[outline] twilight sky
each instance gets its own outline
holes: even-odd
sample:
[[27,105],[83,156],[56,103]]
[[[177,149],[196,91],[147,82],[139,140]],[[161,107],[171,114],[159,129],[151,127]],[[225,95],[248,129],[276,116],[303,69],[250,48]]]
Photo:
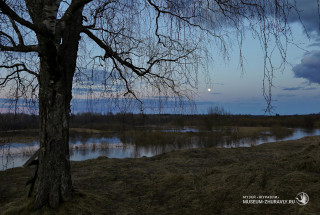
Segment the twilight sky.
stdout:
[[[244,61],[244,71],[241,71],[239,64],[239,51],[236,45],[230,53],[230,60],[226,61],[221,57],[215,58],[211,68],[209,70],[211,82],[205,81],[206,77],[200,77],[199,89],[195,97],[196,109],[192,108],[187,105],[183,110],[164,107],[161,111],[163,113],[190,113],[207,114],[209,107],[219,106],[233,114],[248,114],[257,115],[270,114],[265,112],[267,105],[266,101],[263,96],[263,69],[264,65],[263,58],[264,53],[261,48],[259,41],[252,38],[250,33],[248,33],[243,45]],[[272,94],[272,114],[278,113],[282,115],[320,113],[320,36],[318,26],[316,26],[318,19],[310,20],[304,18],[306,13],[302,13],[302,21],[307,20],[305,24],[306,28],[309,32],[311,38],[308,38],[301,24],[294,21],[291,23],[295,44],[288,45],[287,57],[288,63],[283,71],[276,71],[274,75]],[[73,112],[83,111],[104,112],[114,111],[113,107],[108,107],[107,101],[103,100],[88,101],[87,99],[73,99]],[[275,66],[280,61],[277,56],[273,60]],[[144,107],[148,107],[148,101],[145,101]],[[81,89],[78,89],[78,94],[81,94]],[[314,10],[314,15],[318,12]],[[129,107],[128,111],[133,111]],[[207,91],[210,87],[211,91]],[[157,109],[154,113],[158,113]],[[127,106],[131,105],[129,102]]]
[[[320,26],[318,10],[316,1],[306,0],[298,0],[297,4],[301,14],[301,20],[304,24],[304,28],[300,23],[298,17],[290,17],[289,21],[292,28],[294,43],[288,46],[287,57],[288,63],[283,72],[277,71],[273,80],[272,97],[273,112],[284,115],[318,113],[320,112]],[[259,41],[252,38],[248,32],[244,43],[243,50],[245,59],[244,64],[245,71],[242,73],[239,67],[238,49],[234,49],[230,56],[230,61],[225,64],[217,59],[214,68],[212,68],[211,77],[213,83],[209,86],[204,85],[199,91],[199,96],[197,100],[198,108],[198,113],[206,113],[208,106],[213,106],[218,105],[223,107],[228,111],[235,114],[264,114],[266,107],[266,101],[264,100],[262,88],[263,72],[263,53]],[[275,56],[274,61],[275,65],[279,62]],[[208,88],[213,89],[208,92]]]
[[[300,12],[301,24],[297,16],[293,16],[289,17],[289,22],[292,29],[293,39],[293,44],[288,44],[287,53],[287,63],[283,71],[275,71],[274,75],[272,93],[272,114],[278,113],[282,115],[320,113],[320,37],[319,16],[317,4],[315,0],[297,0],[297,5]],[[181,110],[178,108],[174,110],[170,107],[161,109],[161,113],[191,113],[206,114],[209,107],[220,106],[232,114],[246,114],[261,115],[265,114],[267,103],[263,96],[263,73],[264,63],[263,59],[264,55],[259,40],[253,38],[250,32],[247,32],[243,42],[244,70],[242,72],[239,63],[239,50],[236,43],[233,47],[229,54],[229,60],[225,61],[221,55],[212,51],[213,56],[217,56],[213,60],[209,69],[210,82],[207,81],[209,77],[200,77],[198,90],[195,97],[196,109],[186,106]],[[73,112],[84,111],[105,112],[112,111],[114,109],[106,106],[106,101],[97,101],[90,102],[86,99],[74,99],[73,104]],[[279,55],[275,54],[272,60],[275,67],[280,63]],[[148,101],[145,101],[145,107],[149,106]]]
[[[199,88],[195,96],[195,100],[196,108],[186,105],[184,109],[174,108],[172,103],[162,104],[161,110],[153,111],[156,113],[191,113],[206,114],[209,107],[219,106],[233,114],[246,114],[261,115],[265,114],[267,103],[263,96],[264,60],[264,54],[259,41],[252,36],[250,32],[247,32],[244,39],[242,49],[244,70],[242,71],[239,65],[239,49],[235,43],[229,53],[229,60],[225,61],[221,54],[214,52],[214,48],[212,48],[213,62],[210,62],[208,78],[200,75],[199,80]],[[282,115],[301,114],[320,113],[320,24],[318,8],[316,0],[296,0],[298,9],[300,12],[300,21],[298,16],[290,16],[289,21],[292,31],[293,44],[288,44],[287,51],[287,63],[283,71],[275,71],[274,75],[272,93],[272,114],[278,113]],[[93,99],[88,93],[88,89],[75,85],[73,90],[74,96],[72,102],[72,109],[73,113],[86,111],[106,113],[110,111],[117,111],[112,104],[104,99]],[[140,112],[139,110],[130,108],[135,101],[126,101],[119,99],[118,104],[126,111]],[[6,111],[11,104],[0,94],[0,110]],[[156,103],[156,99],[144,100],[144,108],[153,107]],[[279,54],[275,53],[272,60],[274,66],[278,66],[281,62]],[[99,87],[95,86],[94,91],[99,93]],[[22,102],[20,107],[28,106]],[[270,47],[275,44],[270,43]],[[233,41],[237,41],[235,37]],[[303,25],[299,22],[302,21]]]

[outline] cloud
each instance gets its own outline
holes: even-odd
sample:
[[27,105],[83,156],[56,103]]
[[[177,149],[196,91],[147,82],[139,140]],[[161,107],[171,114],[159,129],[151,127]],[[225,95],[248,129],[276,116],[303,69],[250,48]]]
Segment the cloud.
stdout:
[[287,91],[292,91],[304,89],[303,87],[285,87],[281,89]]
[[106,93],[119,92],[115,90],[102,89],[95,87],[87,86],[89,87],[77,87],[72,89],[73,96],[74,95],[86,95],[94,93],[104,92]]
[[320,46],[320,42],[315,42],[317,43],[313,43],[309,45],[307,46],[309,47],[319,47]]
[[320,84],[320,51],[313,51],[315,52],[311,52],[304,57],[301,61],[301,63],[297,65],[292,69],[295,75],[295,77],[299,78],[303,78],[307,79],[310,83],[315,83]]
[[294,97],[297,95],[291,94],[279,94],[275,96],[280,97],[286,97],[284,98],[290,97]]
[[308,33],[315,32],[319,35],[320,35],[319,22],[320,22],[319,17],[319,13],[318,9],[317,0],[296,0],[296,4],[299,12],[299,14],[298,14],[294,12],[290,15],[288,21],[293,23],[294,22],[300,22],[301,19],[301,21],[305,28],[305,29]]
[[314,90],[318,88],[314,87],[305,87],[300,86],[296,87],[284,87],[281,89],[285,91],[289,91],[304,90]]
[[309,88],[304,88],[304,90],[314,90],[318,88],[315,87],[307,87]]

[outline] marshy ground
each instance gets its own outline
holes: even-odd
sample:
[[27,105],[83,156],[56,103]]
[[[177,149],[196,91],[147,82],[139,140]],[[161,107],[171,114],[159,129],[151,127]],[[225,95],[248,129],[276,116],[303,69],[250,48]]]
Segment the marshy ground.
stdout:
[[[63,204],[58,212],[44,207],[41,211],[32,211],[32,199],[26,199],[28,188],[24,184],[32,175],[33,169],[15,168],[0,172],[0,214],[124,214],[241,214],[320,214],[320,136],[303,138],[299,140],[264,144],[255,147],[226,149],[224,148],[204,148],[176,151],[147,158],[112,159],[104,157],[96,159],[78,162],[72,162],[72,170],[73,184],[76,191],[73,200]],[[243,204],[243,196],[276,196],[283,200],[293,200],[300,191],[308,194],[310,199],[308,205],[288,204]]]

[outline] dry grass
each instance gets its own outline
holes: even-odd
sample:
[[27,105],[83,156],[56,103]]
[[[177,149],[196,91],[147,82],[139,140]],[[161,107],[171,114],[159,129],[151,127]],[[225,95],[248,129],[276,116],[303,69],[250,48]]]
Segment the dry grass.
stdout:
[[[24,184],[31,174],[31,170],[19,168],[11,169],[0,173],[0,208],[4,214],[119,214],[243,214],[320,214],[320,181],[320,137],[308,137],[299,140],[265,144],[259,146],[248,148],[224,149],[208,148],[179,151],[164,154],[149,158],[129,159],[110,159],[102,157],[81,162],[72,162],[72,169],[73,183],[77,191],[72,201],[63,204],[58,212],[45,207],[40,211],[32,211],[32,199],[28,200],[24,197],[27,193]],[[304,207],[297,205],[242,205],[242,195],[275,195],[283,199],[294,199],[297,193],[304,191],[310,196],[310,202]]]
[[85,128],[70,128],[70,132],[72,133],[73,132],[82,133],[97,134],[102,134],[106,133],[102,130],[93,129]]
[[260,136],[262,132],[269,132],[270,130],[270,128],[268,127],[236,127],[237,131],[241,137],[253,137]]
[[[24,130],[19,130],[4,132],[0,134],[0,141],[1,139],[0,146],[2,143],[28,143],[36,141],[39,141],[39,133],[38,129],[26,129]],[[112,132],[108,132],[103,130],[92,129],[86,128],[70,128],[70,135],[78,135],[80,134],[84,136],[87,135],[104,135],[104,136],[112,134]]]
[[27,129],[25,130],[19,130],[2,132],[0,135],[0,146],[1,144],[12,143],[18,143],[16,142],[22,143],[26,143],[36,141],[38,141],[39,138],[37,129]]

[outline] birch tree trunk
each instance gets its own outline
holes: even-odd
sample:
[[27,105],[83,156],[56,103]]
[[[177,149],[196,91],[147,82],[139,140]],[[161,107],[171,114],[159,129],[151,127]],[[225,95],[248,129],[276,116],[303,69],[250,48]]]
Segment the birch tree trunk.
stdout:
[[40,64],[39,83],[40,87],[39,92],[39,106],[40,128],[40,145],[41,151],[39,158],[38,185],[35,198],[35,207],[38,208],[48,203],[51,208],[58,208],[61,202],[69,200],[72,196],[72,183],[70,170],[69,149],[69,126],[70,104],[72,97],[72,83],[75,70],[82,22],[81,9],[78,10],[67,23],[63,23],[61,38],[54,38],[39,36],[38,34]]

